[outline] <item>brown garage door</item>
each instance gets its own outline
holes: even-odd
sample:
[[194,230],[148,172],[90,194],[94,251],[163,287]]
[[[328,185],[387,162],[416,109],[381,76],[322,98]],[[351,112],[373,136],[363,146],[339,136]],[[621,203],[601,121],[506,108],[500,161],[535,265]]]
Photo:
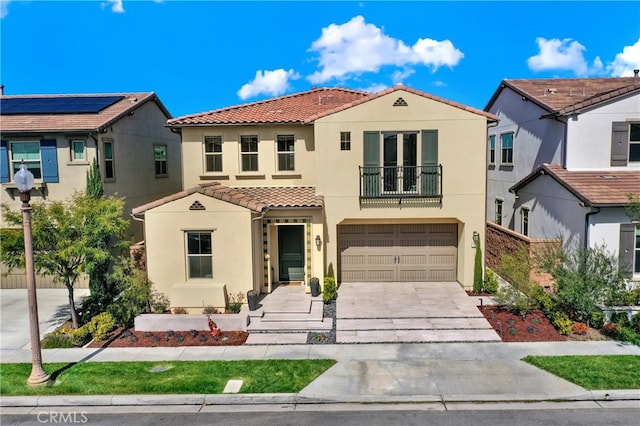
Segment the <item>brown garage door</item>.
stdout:
[[365,225],[339,225],[340,279],[344,282],[375,281],[455,281],[457,265],[457,224],[369,224]]

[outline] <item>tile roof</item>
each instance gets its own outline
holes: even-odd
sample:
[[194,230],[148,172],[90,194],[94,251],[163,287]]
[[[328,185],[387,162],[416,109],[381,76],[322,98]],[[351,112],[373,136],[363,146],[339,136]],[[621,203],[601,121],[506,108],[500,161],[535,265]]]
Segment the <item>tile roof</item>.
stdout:
[[168,125],[178,127],[196,125],[256,124],[277,123],[297,123],[310,124],[317,119],[355,106],[400,90],[408,92],[462,109],[497,121],[497,117],[487,112],[431,95],[403,85],[397,85],[393,87],[374,94],[346,89],[336,88],[322,88],[252,103],[229,107],[203,113],[179,117],[168,121]]
[[312,90],[241,105],[227,107],[206,112],[178,117],[168,121],[168,125],[177,127],[195,125],[283,123],[303,123],[310,117],[336,108],[346,103],[371,96],[366,92],[337,88],[314,88]]
[[632,92],[640,91],[640,78],[632,77],[622,77],[618,78],[605,78],[539,79],[503,80],[485,108],[485,111],[489,109],[503,88],[507,87],[536,103],[551,113],[562,115],[575,113],[581,110]]
[[640,170],[570,171],[559,165],[544,163],[530,174],[510,188],[510,191],[516,193],[529,183],[542,175],[547,174],[563,186],[587,206],[619,206],[626,205],[629,201],[627,194],[632,193],[640,194]]
[[315,187],[301,187],[297,186],[285,187],[228,187],[217,182],[202,184],[194,188],[188,189],[137,207],[132,210],[133,215],[141,214],[146,211],[193,194],[198,193],[227,202],[241,206],[258,213],[263,213],[270,209],[318,208],[323,208],[323,199],[315,194]]
[[139,93],[112,93],[90,94],[58,94],[36,95],[21,95],[1,96],[0,100],[22,98],[53,98],[99,96],[124,96],[123,99],[97,113],[65,114],[28,114],[2,115],[0,121],[0,130],[4,133],[16,133],[56,131],[99,131],[111,125],[118,120],[148,102],[154,101],[168,118],[172,118],[169,112],[153,92],[141,92]]

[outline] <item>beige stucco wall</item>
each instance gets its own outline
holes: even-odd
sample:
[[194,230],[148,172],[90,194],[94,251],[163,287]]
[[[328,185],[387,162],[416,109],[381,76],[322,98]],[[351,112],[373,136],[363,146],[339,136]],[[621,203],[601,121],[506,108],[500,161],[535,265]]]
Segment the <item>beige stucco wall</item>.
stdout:
[[[183,127],[182,132],[182,150],[186,166],[183,171],[184,189],[192,188],[198,184],[213,181],[217,181],[229,186],[264,186],[268,185],[279,186],[295,185],[300,186],[311,185],[315,184],[315,169],[313,127],[297,125],[282,125],[278,126],[239,126]],[[205,173],[205,167],[204,140],[205,136],[222,136],[223,144],[222,160],[224,170],[220,173]],[[258,148],[259,152],[258,167],[258,172],[241,172],[240,153],[240,135],[258,135]],[[277,171],[277,146],[276,139],[278,135],[295,135],[295,156],[294,171],[281,172]]]
[[[388,95],[318,120],[315,125],[317,182],[316,186],[318,194],[324,196],[326,229],[325,236],[326,263],[332,262],[338,270],[337,225],[344,223],[391,223],[408,222],[421,223],[454,222],[459,224],[458,257],[458,281],[466,288],[471,288],[473,281],[474,251],[471,247],[473,231],[480,233],[480,240],[484,241],[485,196],[487,119],[479,115],[404,91],[395,91]],[[392,203],[383,207],[361,206],[359,200],[359,166],[363,164],[363,131],[419,131],[425,129],[438,129],[438,162],[443,165],[443,198],[441,206],[426,206]],[[340,133],[344,131],[351,132],[351,151],[340,151]],[[400,96],[405,100],[409,106],[391,106]]]

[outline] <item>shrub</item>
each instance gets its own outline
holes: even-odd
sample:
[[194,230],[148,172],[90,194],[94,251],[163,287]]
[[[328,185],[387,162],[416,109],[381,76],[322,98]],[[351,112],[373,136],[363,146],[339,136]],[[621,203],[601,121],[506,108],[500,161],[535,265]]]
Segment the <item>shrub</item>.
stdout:
[[494,297],[497,304],[502,308],[521,316],[524,316],[533,309],[533,303],[530,298],[518,290],[511,286],[505,286],[498,289]]
[[69,336],[74,346],[83,346],[91,340],[92,336],[91,326],[89,322],[83,326],[79,328],[75,329],[69,331]]
[[152,283],[149,281],[145,272],[135,268],[131,262],[127,262],[116,266],[113,273],[110,277],[111,280],[117,281],[121,291],[117,300],[108,306],[107,310],[113,317],[117,325],[128,328],[133,326],[135,317],[144,312],[149,312],[150,308],[151,293]]
[[568,335],[572,333],[573,329],[573,323],[566,313],[561,311],[557,311],[553,313],[551,319],[552,323],[556,328],[560,334],[564,335]]
[[169,300],[167,296],[163,293],[153,290],[151,294],[151,308],[153,312],[159,314],[164,313],[168,310],[169,306]]
[[624,312],[615,312],[611,314],[610,321],[619,325],[622,327],[625,327],[630,325],[629,319],[626,313]]
[[186,308],[182,307],[175,307],[177,308],[173,308],[173,314],[188,314],[188,312]]
[[483,290],[490,294],[495,294],[499,287],[499,283],[496,275],[491,269],[485,269],[485,276],[483,284]]
[[623,301],[624,305],[631,306],[635,306],[640,305],[640,286],[637,286],[625,292],[623,296]]
[[633,315],[631,319],[630,326],[636,333],[640,333],[640,312],[637,312],[637,313]]
[[232,313],[239,313],[241,309],[246,296],[243,292],[238,292],[237,294],[233,295],[233,294],[229,296],[228,310]]
[[621,326],[615,323],[611,322],[605,324],[602,328],[602,332],[606,335],[610,336],[611,337],[616,337],[621,330],[622,328]]
[[323,295],[322,293],[324,303],[328,303],[333,300],[337,299],[337,286],[335,278],[328,276],[324,278],[324,282]]
[[42,341],[42,349],[66,348],[70,348],[74,346],[74,345],[69,335],[65,333],[57,331],[55,331],[46,335]]
[[597,310],[593,312],[592,311],[590,318],[590,325],[595,328],[600,329],[604,324],[605,314],[601,311]]
[[184,341],[185,339],[186,338],[182,335],[178,335],[177,337],[176,335],[175,341],[178,343],[180,343]]
[[483,282],[482,259],[482,254],[480,244],[480,240],[476,244],[474,264],[474,272],[473,291],[476,293],[481,293],[483,289]]
[[207,315],[216,314],[220,314],[221,312],[216,308],[210,305],[208,305],[203,308],[202,313]]
[[587,333],[589,329],[589,327],[587,324],[579,322],[574,322],[572,328],[573,333],[576,334],[583,335]]
[[327,274],[326,276],[330,278],[335,278],[334,270],[332,262],[330,262],[328,266]]
[[538,285],[534,285],[531,289],[529,296],[533,299],[538,307],[548,316],[554,312],[558,310],[557,304],[551,295],[546,292],[542,286]]
[[623,327],[617,334],[615,337],[617,340],[629,342],[636,345],[640,346],[640,335],[629,328]]
[[115,321],[112,315],[108,311],[100,314],[93,317],[90,322],[82,327],[88,327],[90,332],[93,336],[94,339],[99,341],[104,340],[107,338],[109,332],[113,330],[116,326]]

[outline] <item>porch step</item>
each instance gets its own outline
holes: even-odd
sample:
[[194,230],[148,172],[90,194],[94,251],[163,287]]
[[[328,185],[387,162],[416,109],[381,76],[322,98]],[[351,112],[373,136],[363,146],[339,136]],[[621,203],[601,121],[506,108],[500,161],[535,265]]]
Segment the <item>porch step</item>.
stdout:
[[374,330],[383,331],[387,330],[391,331],[410,330],[430,330],[434,331],[441,330],[494,330],[484,317],[476,317],[466,318],[462,317],[460,318],[393,318],[371,319],[338,319],[336,327],[338,331],[355,331]]
[[336,331],[336,343],[445,343],[498,342],[502,341],[494,329],[488,330],[482,329],[480,330],[356,330]]
[[312,300],[309,306],[310,307],[303,312],[301,308],[299,311],[279,312],[270,311],[265,313],[261,318],[263,322],[270,322],[275,321],[279,322],[296,321],[322,321],[323,317],[323,305],[322,301],[314,301]]
[[248,325],[247,330],[250,333],[288,332],[304,333],[305,332],[320,332],[327,331],[332,329],[332,319],[314,320],[284,321],[265,321],[259,318],[251,319],[251,323]]
[[245,345],[263,345],[306,344],[307,338],[307,332],[301,332],[299,333],[251,333],[246,340]]

